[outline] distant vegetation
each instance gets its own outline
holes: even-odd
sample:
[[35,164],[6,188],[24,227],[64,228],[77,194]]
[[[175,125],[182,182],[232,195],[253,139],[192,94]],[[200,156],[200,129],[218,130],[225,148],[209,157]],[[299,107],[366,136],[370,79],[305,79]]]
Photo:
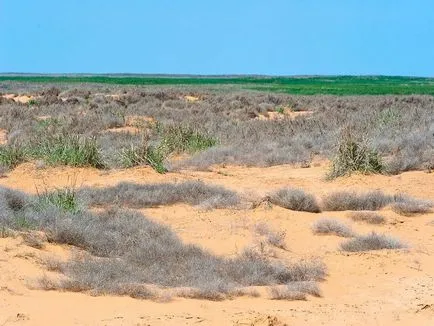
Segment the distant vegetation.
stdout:
[[161,173],[183,169],[205,170],[217,165],[271,166],[290,164],[301,167],[313,166],[317,159],[332,159],[328,178],[346,176],[355,173],[371,173],[394,174],[412,170],[434,170],[434,158],[433,136],[434,130],[434,97],[422,95],[400,96],[308,96],[246,91],[229,88],[216,89],[144,87],[108,87],[104,85],[80,85],[62,84],[49,88],[46,84],[18,83],[0,83],[8,93],[27,94],[32,103],[20,103],[6,97],[0,97],[0,128],[6,137],[0,147],[0,170],[9,170],[26,161],[40,161],[47,165],[91,166],[98,168],[127,168],[140,165],[148,165]]
[[170,86],[177,85],[206,85],[210,86],[217,85],[235,85],[242,89],[246,89],[304,95],[324,94],[337,95],[382,95],[389,94],[404,95],[419,94],[434,95],[434,78],[375,76],[347,76],[295,77],[265,77],[243,76],[227,77],[223,76],[209,77],[189,76],[185,77],[177,76],[121,75],[69,75],[63,76],[41,75],[37,76],[25,75],[4,75],[0,77],[0,82],[6,81],[52,83],[92,83],[122,85],[166,85]]

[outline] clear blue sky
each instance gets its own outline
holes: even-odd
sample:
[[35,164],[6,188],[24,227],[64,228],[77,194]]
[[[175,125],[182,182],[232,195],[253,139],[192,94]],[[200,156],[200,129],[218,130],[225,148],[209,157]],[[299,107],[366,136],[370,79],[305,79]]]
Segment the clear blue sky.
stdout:
[[69,73],[172,73],[201,74],[268,74],[283,75],[306,74],[366,74],[434,76],[434,0],[170,0],[0,0],[0,72]]

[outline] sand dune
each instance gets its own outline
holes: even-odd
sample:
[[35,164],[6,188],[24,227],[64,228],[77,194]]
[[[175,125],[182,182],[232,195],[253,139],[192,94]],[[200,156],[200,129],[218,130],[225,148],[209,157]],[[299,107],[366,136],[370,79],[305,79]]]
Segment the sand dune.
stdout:
[[[434,213],[410,217],[399,216],[387,207],[380,212],[388,221],[383,225],[371,225],[351,222],[346,212],[329,212],[318,214],[291,211],[272,205],[260,205],[253,209],[237,209],[203,210],[183,204],[179,205],[142,209],[148,216],[171,227],[185,242],[197,244],[219,255],[232,256],[255,241],[251,230],[257,222],[265,222],[276,229],[286,231],[287,250],[276,249],[274,254],[282,259],[319,257],[323,259],[329,270],[329,276],[320,285],[323,294],[321,298],[309,297],[307,301],[282,301],[270,300],[266,289],[260,289],[261,298],[242,297],[220,302],[175,298],[168,302],[157,302],[110,296],[94,297],[89,294],[39,290],[34,288],[37,279],[45,274],[51,275],[42,263],[46,256],[68,257],[72,249],[65,246],[49,245],[40,250],[26,246],[20,237],[0,239],[0,325],[45,325],[50,324],[73,325],[318,325],[365,325],[369,324],[388,325],[432,325],[434,318],[434,236]],[[239,192],[250,198],[259,198],[271,191],[287,185],[303,188],[319,197],[332,191],[346,189],[357,190],[380,189],[387,193],[405,192],[416,197],[434,200],[434,173],[409,172],[396,176],[366,176],[358,175],[329,182],[324,180],[325,166],[299,169],[288,166],[264,168],[248,168],[236,167],[216,168],[208,172],[186,171],[161,175],[146,167],[125,170],[101,171],[93,169],[63,167],[59,168],[36,169],[32,162],[20,166],[0,180],[1,185],[33,193],[38,189],[68,185],[105,186],[124,181],[143,183],[200,179],[207,183],[223,185]],[[409,249],[345,254],[337,249],[342,239],[338,237],[313,235],[309,227],[321,216],[330,216],[350,224],[361,234],[373,230],[393,235],[408,243]]]

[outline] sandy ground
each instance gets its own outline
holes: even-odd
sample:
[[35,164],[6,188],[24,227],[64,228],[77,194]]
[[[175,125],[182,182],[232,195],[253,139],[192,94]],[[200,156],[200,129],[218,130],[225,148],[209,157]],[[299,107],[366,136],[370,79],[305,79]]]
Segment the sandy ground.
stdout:
[[[204,211],[187,205],[177,205],[142,210],[146,215],[170,226],[185,242],[197,244],[219,255],[230,256],[238,253],[247,245],[254,243],[252,229],[256,222],[265,222],[277,230],[286,230],[287,250],[276,249],[274,255],[282,259],[319,257],[328,266],[329,276],[320,284],[323,294],[321,298],[309,297],[307,301],[275,301],[268,298],[265,289],[259,298],[244,297],[218,302],[175,298],[169,302],[156,302],[113,296],[94,297],[89,294],[34,290],[37,278],[49,273],[42,264],[43,259],[54,255],[68,257],[68,247],[49,245],[41,250],[26,246],[20,238],[0,238],[0,325],[244,325],[434,325],[434,213],[409,217],[400,216],[386,208],[380,213],[388,219],[386,225],[376,226],[350,222],[346,212],[315,214],[285,210],[279,207],[262,204],[254,209],[228,209]],[[263,168],[225,167],[206,172],[186,171],[161,175],[146,167],[114,171],[101,171],[92,169],[62,168],[36,169],[33,164],[23,164],[0,180],[1,185],[34,193],[38,189],[75,185],[100,186],[113,185],[121,181],[133,181],[139,183],[200,179],[207,183],[219,184],[235,190],[250,198],[258,198],[281,186],[296,186],[320,196],[332,191],[346,189],[357,190],[380,189],[388,193],[404,192],[416,197],[434,200],[434,173],[409,172],[396,176],[355,176],[328,182],[323,179],[327,167],[297,168],[286,166]],[[334,236],[315,236],[310,231],[311,224],[322,216],[334,217],[352,225],[355,231],[365,233],[375,230],[398,237],[409,245],[409,249],[392,251],[388,250],[362,253],[342,253],[337,248],[342,239]]]

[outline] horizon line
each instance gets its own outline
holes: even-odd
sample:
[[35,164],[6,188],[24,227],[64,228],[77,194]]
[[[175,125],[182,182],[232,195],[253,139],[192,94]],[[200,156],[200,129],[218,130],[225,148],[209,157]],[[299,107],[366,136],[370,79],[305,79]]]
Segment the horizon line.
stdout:
[[0,72],[0,76],[24,77],[28,76],[37,77],[72,77],[76,76],[85,77],[93,77],[97,76],[108,77],[171,77],[194,78],[233,78],[242,77],[265,78],[307,78],[330,77],[366,77],[364,78],[373,77],[395,77],[412,78],[433,79],[434,76],[426,77],[428,76],[406,75],[369,74],[297,74],[291,75],[257,74],[181,74],[159,73],[85,73],[87,72],[79,73],[38,73],[16,72]]

